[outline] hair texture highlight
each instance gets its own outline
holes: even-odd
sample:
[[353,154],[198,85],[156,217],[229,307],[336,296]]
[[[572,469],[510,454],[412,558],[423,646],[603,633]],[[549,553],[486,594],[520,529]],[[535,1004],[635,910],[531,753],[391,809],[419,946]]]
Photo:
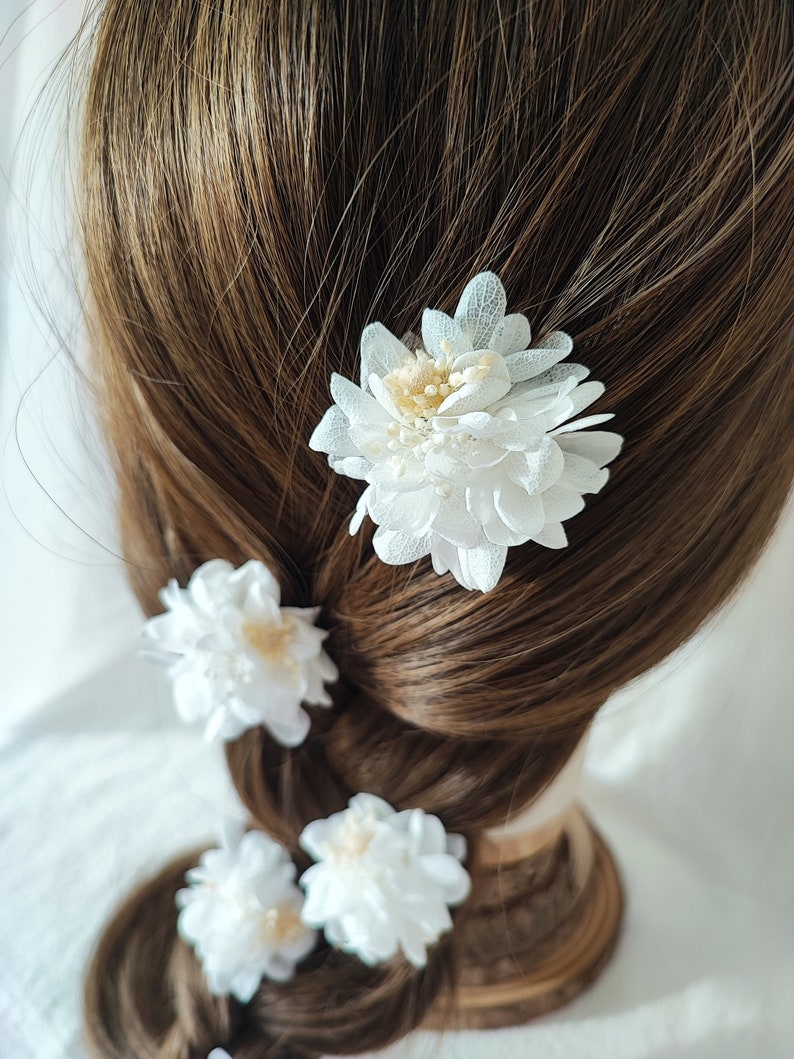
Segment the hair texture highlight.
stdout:
[[[563,765],[608,695],[677,649],[724,600],[751,567],[773,527],[794,475],[792,109],[793,7],[778,0],[613,0],[456,1],[338,0],[105,1],[97,27],[84,119],[82,224],[100,402],[120,484],[120,516],[131,581],[147,615],[157,613],[160,586],[214,557],[263,560],[277,573],[286,605],[320,606],[340,677],[333,711],[316,710],[309,739],[292,751],[253,730],[226,748],[232,780],[256,823],[301,858],[297,838],[308,821],[336,812],[358,790],[381,795],[398,809],[419,806],[469,837],[475,860],[478,833],[531,802]],[[486,267],[499,273],[512,311],[526,313],[538,338],[558,328],[574,336],[576,356],[607,387],[605,402],[626,442],[607,486],[570,525],[568,549],[511,548],[499,587],[484,597],[434,574],[428,560],[394,569],[375,558],[367,531],[351,539],[346,528],[361,486],[332,473],[306,441],[329,404],[330,372],[356,377],[360,330],[378,319],[397,335],[416,330],[426,305],[451,310],[466,281]],[[324,947],[285,986],[266,982],[247,1007],[210,997],[191,952],[175,936],[173,898],[188,862],[174,865],[131,898],[107,929],[87,978],[87,1021],[94,1050],[107,1059],[199,1059],[222,1043],[239,1059],[361,1052],[382,1046],[418,1025],[429,1006],[454,989],[456,932],[433,949],[424,973],[399,960],[376,970]]]

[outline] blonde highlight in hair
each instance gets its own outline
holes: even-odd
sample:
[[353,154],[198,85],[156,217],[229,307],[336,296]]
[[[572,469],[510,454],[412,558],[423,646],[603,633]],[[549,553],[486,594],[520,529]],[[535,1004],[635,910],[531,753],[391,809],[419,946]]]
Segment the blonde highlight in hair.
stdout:
[[[288,751],[254,730],[226,748],[231,776],[254,821],[294,852],[304,824],[343,807],[353,791],[377,793],[400,809],[419,805],[471,839],[531,801],[559,770],[609,694],[675,650],[725,599],[751,567],[773,527],[794,475],[792,101],[792,6],[769,0],[648,0],[644,3],[538,0],[512,3],[289,0],[162,0],[155,5],[106,0],[97,28],[84,122],[82,230],[91,293],[96,372],[120,485],[120,515],[131,580],[147,615],[158,611],[157,589],[212,557],[265,560],[278,575],[286,604],[321,606],[340,674],[333,711],[316,711],[306,744]],[[394,569],[377,561],[367,532],[351,539],[346,529],[360,486],[332,473],[306,442],[329,403],[329,374],[357,375],[359,334],[367,321],[382,320],[396,335],[416,330],[425,305],[451,310],[466,280],[486,267],[500,274],[512,310],[527,313],[537,336],[563,328],[608,395],[604,402],[627,441],[607,486],[570,525],[568,549],[512,548],[498,589],[483,597],[433,573],[428,561]],[[288,986],[266,983],[247,1007],[210,997],[189,951],[174,936],[173,893],[181,881],[181,864],[133,896],[108,929],[88,976],[88,1033],[99,1057],[194,1059],[225,1042],[237,1059],[352,1053],[383,1046],[420,1023],[432,1003],[455,988],[457,935],[466,933],[466,910],[421,974],[400,961],[374,970],[327,948],[310,958]]]

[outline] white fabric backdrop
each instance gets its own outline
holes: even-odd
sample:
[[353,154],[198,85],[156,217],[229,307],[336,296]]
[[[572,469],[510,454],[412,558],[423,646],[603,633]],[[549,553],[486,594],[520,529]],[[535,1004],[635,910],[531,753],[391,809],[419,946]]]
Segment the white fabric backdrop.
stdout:
[[[218,810],[235,811],[220,754],[176,722],[158,675],[135,658],[139,614],[125,584],[113,526],[113,488],[79,382],[46,326],[31,308],[31,294],[9,270],[9,248],[1,243],[0,304],[4,324],[0,360],[0,435],[4,491],[0,501],[0,777],[0,1059],[83,1059],[79,1022],[81,977],[93,939],[118,898],[176,852],[214,837]],[[593,988],[566,1009],[526,1027],[483,1034],[420,1035],[383,1053],[398,1059],[509,1059],[533,1054],[548,1059],[781,1059],[794,1053],[794,839],[792,835],[794,716],[794,511],[790,511],[759,567],[732,605],[666,665],[614,698],[598,718],[588,752],[584,800],[609,839],[623,870],[628,896],[625,931],[614,961]],[[32,99],[81,16],[77,0],[0,0],[0,36],[18,12],[24,13],[0,46],[0,159],[5,173]],[[31,250],[36,272],[72,343],[79,347],[76,306],[63,277],[62,205],[54,194],[59,172],[48,162],[37,164],[35,180],[17,166],[8,193],[17,255],[26,249],[18,235],[21,198],[30,190]],[[26,134],[26,154],[53,158],[58,112]]]

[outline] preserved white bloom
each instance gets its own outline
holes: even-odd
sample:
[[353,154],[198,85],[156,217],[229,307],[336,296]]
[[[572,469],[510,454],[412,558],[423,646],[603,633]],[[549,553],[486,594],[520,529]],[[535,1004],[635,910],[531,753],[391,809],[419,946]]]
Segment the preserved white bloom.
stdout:
[[159,596],[167,611],[147,621],[142,632],[153,645],[152,655],[168,664],[176,709],[186,722],[204,721],[206,738],[235,739],[248,728],[263,725],[278,742],[286,746],[297,746],[306,738],[311,722],[301,703],[328,707],[332,701],[323,684],[337,680],[337,669],[322,647],[328,632],[314,626],[320,608],[280,607],[280,587],[266,565],[254,559],[237,568],[218,558],[202,565],[193,573],[185,590],[173,579]]
[[300,844],[317,862],[301,875],[300,883],[307,892],[302,914],[305,923],[323,929],[328,942],[372,965],[391,959],[401,950],[413,965],[420,968],[426,964],[426,949],[453,926],[449,909],[465,901],[470,889],[470,876],[460,862],[466,854],[463,836],[447,834],[438,818],[418,809],[396,812],[386,801],[369,794],[358,794],[350,800],[348,809],[311,823],[302,832]]
[[508,547],[532,541],[550,548],[564,547],[568,542],[561,523],[583,509],[582,494],[600,491],[609,476],[604,466],[618,454],[623,439],[615,433],[584,430],[613,418],[606,414],[574,419],[604,392],[603,384],[583,381],[590,372],[581,365],[560,363],[573,349],[571,338],[556,331],[533,349],[528,319],[518,313],[505,316],[506,294],[497,275],[487,272],[477,275],[464,289],[454,319],[430,308],[423,313],[421,346],[412,351],[378,322],[365,327],[361,341],[361,386],[335,373],[330,383],[334,403],[313,433],[309,446],[326,453],[335,472],[367,482],[349,529],[355,534],[368,514],[377,527],[372,544],[381,560],[391,564],[409,563],[429,554],[437,574],[451,571],[462,586],[487,592],[495,586],[502,572]]
[[179,907],[178,930],[181,937],[193,946],[200,961],[210,990],[217,996],[231,994],[244,1003],[249,1001],[264,977],[281,982],[293,977],[296,963],[313,949],[318,935],[300,919],[304,897],[294,882],[296,870],[286,851],[261,831],[249,831],[241,837],[227,836],[222,847],[204,852],[198,866],[187,872],[188,887],[177,892],[176,899]]

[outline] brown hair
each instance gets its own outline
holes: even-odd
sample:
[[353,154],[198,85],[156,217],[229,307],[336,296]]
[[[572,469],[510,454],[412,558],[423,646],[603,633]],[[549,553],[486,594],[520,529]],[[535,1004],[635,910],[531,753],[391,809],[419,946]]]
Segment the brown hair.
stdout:
[[[399,808],[419,805],[471,839],[533,798],[559,769],[607,696],[679,646],[737,585],[770,534],[794,474],[793,399],[792,7],[777,0],[707,0],[459,2],[320,0],[162,0],[155,4],[107,0],[97,31],[85,116],[82,221],[102,403],[119,476],[124,545],[132,583],[148,615],[158,611],[157,589],[211,557],[264,559],[278,573],[286,603],[321,606],[340,674],[333,711],[317,711],[306,744],[288,751],[255,730],[227,747],[231,777],[256,822],[300,857],[296,838],[308,821],[341,808],[355,790],[379,794]],[[422,562],[394,569],[376,560],[366,531],[351,539],[346,528],[361,486],[332,473],[306,440],[328,406],[331,371],[355,378],[362,325],[380,319],[397,335],[417,328],[424,306],[451,309],[467,278],[487,267],[501,275],[511,310],[527,313],[538,336],[560,327],[574,336],[576,355],[608,389],[603,403],[627,441],[607,487],[568,527],[570,547],[556,553],[531,545],[510,549],[503,579],[490,595],[466,591]],[[327,948],[304,963],[290,985],[264,984],[248,1007],[210,997],[190,951],[175,938],[173,897],[186,865],[180,863],[135,895],[108,928],[88,977],[89,1036],[100,1057],[200,1057],[225,1042],[238,1058],[365,1051],[405,1034],[455,976],[455,933],[435,948],[423,974],[399,960],[374,970]]]

